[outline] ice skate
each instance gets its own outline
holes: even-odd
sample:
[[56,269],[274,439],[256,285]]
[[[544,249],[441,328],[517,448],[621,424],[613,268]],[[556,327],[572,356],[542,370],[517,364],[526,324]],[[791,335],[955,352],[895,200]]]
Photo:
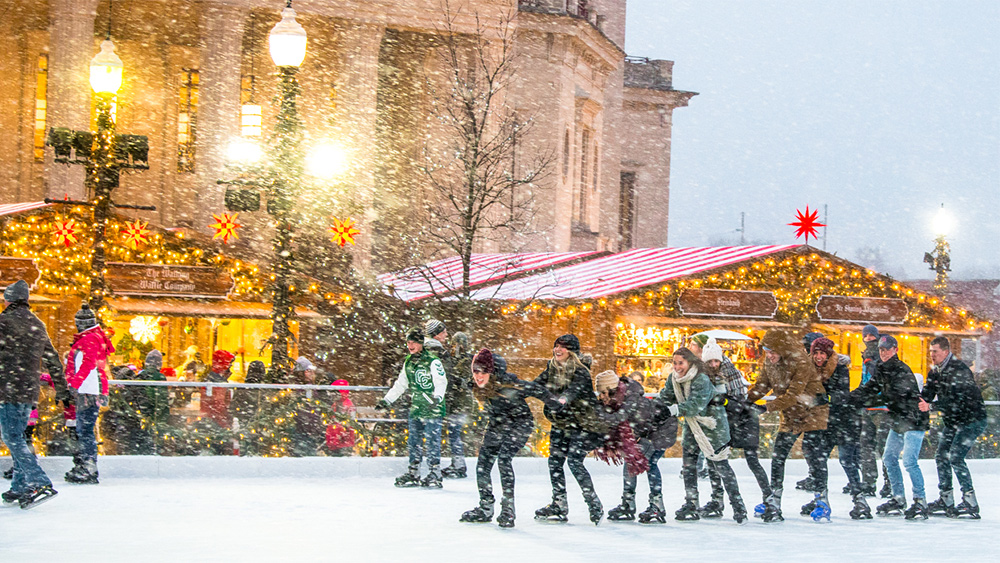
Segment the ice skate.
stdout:
[[713,498],[703,506],[699,508],[699,515],[703,518],[720,518],[723,516],[724,506],[720,499]]
[[13,466],[3,472],[3,478],[8,480],[12,480],[13,476]]
[[851,518],[855,520],[868,519],[872,519],[872,516],[870,508],[863,494],[857,494],[853,497],[854,505],[849,514]]
[[682,521],[695,521],[701,519],[696,501],[692,499],[688,499],[682,507],[675,511],[675,520]]
[[494,512],[493,501],[481,500],[479,506],[471,510],[464,512],[460,518],[460,522],[484,523],[492,521]]
[[552,503],[535,511],[535,519],[540,521],[565,522],[568,520],[568,505],[565,497],[554,498]]
[[955,507],[955,511],[956,517],[967,517],[973,519],[980,519],[980,512],[974,489],[963,493],[963,500],[959,505]]
[[503,528],[510,528],[514,527],[515,517],[514,498],[509,496],[504,496],[501,500],[501,510],[497,518],[498,525]]
[[21,509],[31,509],[50,500],[59,493],[50,486],[47,485],[42,487],[32,490],[20,496],[18,502]]
[[464,462],[464,458],[453,458],[452,463],[441,471],[441,476],[446,479],[461,479],[467,477],[467,469]]
[[69,483],[76,484],[99,484],[99,475],[96,470],[91,471],[80,465],[76,465],[64,475],[64,480]]
[[431,488],[442,489],[442,479],[441,472],[434,467],[420,482],[420,486],[426,488]]
[[416,487],[420,486],[421,482],[420,477],[418,472],[411,469],[402,475],[396,478],[394,483],[396,487],[405,488]]
[[874,484],[862,484],[861,488],[861,492],[864,496],[869,497],[876,497],[876,488]]
[[762,514],[763,521],[768,523],[775,522],[782,522],[784,519],[781,510],[781,499],[782,489],[775,489],[765,502],[764,505],[764,511]]
[[928,510],[928,505],[925,499],[921,497],[915,497],[911,506],[903,513],[906,520],[920,519],[927,520],[929,515]]
[[806,477],[805,479],[801,480],[796,483],[796,490],[803,490],[809,492],[818,492],[818,485],[812,477]]
[[887,499],[892,497],[892,492],[890,484],[886,481],[883,485],[879,492],[879,497]]
[[893,497],[887,502],[881,505],[876,508],[876,513],[881,516],[891,516],[889,515],[897,516],[902,515],[904,510],[906,509],[906,503],[904,497]]
[[607,518],[611,521],[634,521],[636,516],[636,507],[634,495],[627,494],[623,496],[621,504],[614,508],[608,511]]
[[938,516],[943,515],[949,517],[956,517],[956,508],[954,504],[954,500],[953,491],[949,490],[941,490],[939,499],[938,499],[928,504],[928,514],[932,516]]
[[585,500],[588,506],[588,508],[590,519],[595,525],[599,525],[604,516],[603,506],[596,494],[592,493],[589,495],[585,495]]
[[812,503],[814,506],[809,515],[814,521],[818,522],[824,519],[831,521],[831,509],[829,504],[827,491],[817,492]]
[[738,524],[744,524],[748,519],[747,511],[744,502],[739,494],[730,496],[730,503],[733,510],[733,519]]
[[650,503],[646,510],[638,515],[638,519],[640,523],[650,523],[655,522],[662,523],[666,522],[665,518],[666,514],[662,498],[662,494],[650,494]]
[[2,497],[2,502],[5,504],[13,504],[18,502],[21,496],[21,495],[9,490],[0,494],[0,497]]

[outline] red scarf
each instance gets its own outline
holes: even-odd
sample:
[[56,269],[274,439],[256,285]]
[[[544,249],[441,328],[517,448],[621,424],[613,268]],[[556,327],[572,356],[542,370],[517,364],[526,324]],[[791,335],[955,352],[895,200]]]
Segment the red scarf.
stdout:
[[[601,460],[609,464],[620,465],[624,461],[631,475],[636,476],[646,472],[649,468],[649,462],[639,449],[637,442],[629,422],[625,420],[610,429],[602,446],[596,450],[596,456]],[[621,409],[625,397],[627,384],[621,380],[609,406],[615,412]]]

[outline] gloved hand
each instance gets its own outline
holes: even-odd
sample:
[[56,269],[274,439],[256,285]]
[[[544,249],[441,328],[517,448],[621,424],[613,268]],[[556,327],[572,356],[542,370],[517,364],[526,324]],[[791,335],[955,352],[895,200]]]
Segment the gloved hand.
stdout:
[[390,408],[390,404],[384,399],[380,399],[376,404],[374,408],[377,410],[387,410]]
[[718,394],[712,398],[709,404],[716,406],[726,406],[728,403],[728,398],[724,395]]
[[669,412],[671,416],[677,417],[679,412],[679,408],[677,404],[671,404],[665,408]]

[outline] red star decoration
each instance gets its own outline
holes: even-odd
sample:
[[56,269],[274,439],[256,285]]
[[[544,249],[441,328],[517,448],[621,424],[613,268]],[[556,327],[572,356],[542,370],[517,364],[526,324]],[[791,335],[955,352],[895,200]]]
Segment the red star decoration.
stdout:
[[120,231],[124,238],[125,244],[133,250],[137,250],[139,245],[148,243],[149,230],[146,228],[148,224],[137,219],[133,222],[126,222]]
[[67,219],[66,221],[55,221],[55,228],[52,233],[57,243],[61,243],[68,247],[77,242],[79,233],[79,224],[72,219]]
[[222,238],[223,242],[227,243],[230,237],[236,239],[238,236],[235,230],[241,226],[236,221],[239,213],[228,214],[230,213],[224,213],[220,215],[212,214],[217,223],[209,225],[216,231],[213,240],[217,238]]
[[817,227],[827,226],[818,222],[818,210],[813,210],[811,213],[807,204],[804,214],[801,210],[796,210],[798,220],[787,225],[798,227],[795,234],[796,238],[804,236],[808,246],[810,236],[818,240]]
[[355,235],[360,234],[360,231],[354,227],[355,223],[353,219],[347,219],[343,221],[334,218],[334,224],[329,230],[332,234],[332,241],[342,247],[348,243],[355,244],[354,239]]

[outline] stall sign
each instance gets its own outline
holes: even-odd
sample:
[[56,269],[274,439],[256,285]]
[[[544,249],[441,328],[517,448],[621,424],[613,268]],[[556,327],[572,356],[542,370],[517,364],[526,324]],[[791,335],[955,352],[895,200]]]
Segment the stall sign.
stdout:
[[778,308],[778,303],[772,292],[766,291],[752,291],[701,289],[690,289],[684,291],[678,298],[678,304],[684,316],[710,316],[767,319],[773,318]]
[[209,267],[169,265],[153,265],[126,263],[108,263],[105,279],[115,296],[172,297],[207,299],[225,299],[234,287],[234,281],[229,272]]
[[0,257],[0,289],[5,288],[19,280],[23,280],[28,283],[31,288],[35,287],[40,276],[40,272],[36,267],[33,260],[22,258]]
[[884,324],[902,324],[908,313],[908,308],[903,299],[862,297],[822,295],[815,306],[820,321],[829,322],[875,323]]

